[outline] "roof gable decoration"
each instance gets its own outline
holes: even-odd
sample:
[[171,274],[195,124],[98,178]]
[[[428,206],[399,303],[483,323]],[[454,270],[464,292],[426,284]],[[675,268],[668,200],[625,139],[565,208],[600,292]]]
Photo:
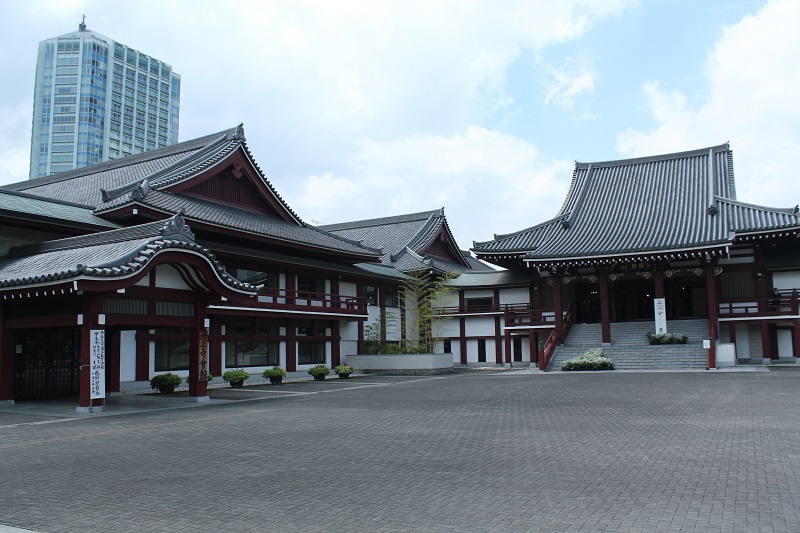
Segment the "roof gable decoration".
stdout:
[[[152,190],[178,194],[184,193],[220,201],[277,217],[302,226],[302,220],[289,206],[266,178],[247,147],[242,123],[234,129],[223,133],[198,150],[176,161],[170,165],[152,172],[143,178],[111,190],[100,189],[103,203],[97,207],[96,213],[108,213],[137,202],[146,204],[148,193]],[[246,177],[251,186],[234,182]]]

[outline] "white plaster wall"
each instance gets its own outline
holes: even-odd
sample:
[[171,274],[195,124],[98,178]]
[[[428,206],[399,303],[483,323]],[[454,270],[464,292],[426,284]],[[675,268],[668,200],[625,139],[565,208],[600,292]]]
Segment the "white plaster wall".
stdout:
[[777,329],[778,351],[778,356],[781,358],[788,358],[794,356],[792,337],[792,330],[784,328]]
[[141,279],[137,282],[136,281],[135,285],[142,286],[149,286],[150,280],[150,274],[148,273]]
[[529,291],[525,288],[516,288],[514,289],[505,289],[500,291],[499,296],[500,304],[512,304],[529,303]]
[[495,334],[495,322],[494,317],[466,317],[465,326],[465,331],[467,336],[487,336]]
[[120,382],[135,381],[136,377],[136,339],[135,341],[136,331],[120,331]]
[[773,283],[774,287],[784,290],[789,289],[800,288],[800,272],[780,272],[776,273],[773,273]]
[[358,338],[358,322],[341,322],[340,329],[340,335],[343,341],[352,341],[357,342]]
[[457,307],[459,303],[459,296],[457,291],[450,291],[440,295],[434,300],[434,308],[441,307]]
[[438,337],[459,337],[459,331],[460,331],[458,318],[451,318],[444,320],[440,321],[438,328],[439,328],[439,332]]
[[356,355],[358,350],[358,345],[357,340],[342,340],[340,346],[340,351],[343,361],[346,362],[348,355]]
[[474,289],[470,290],[464,290],[464,298],[485,298],[494,296],[494,291],[490,289]]
[[400,309],[396,307],[386,307],[386,337],[388,341],[397,341],[401,340],[401,316]]
[[158,265],[156,268],[156,286],[160,288],[166,288],[186,290],[190,290],[178,273],[174,268],[168,265]]

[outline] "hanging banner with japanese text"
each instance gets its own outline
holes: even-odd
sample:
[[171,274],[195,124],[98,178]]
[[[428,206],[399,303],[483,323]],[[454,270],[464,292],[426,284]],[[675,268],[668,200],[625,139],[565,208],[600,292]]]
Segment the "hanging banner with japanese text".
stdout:
[[90,399],[105,398],[105,330],[90,330],[91,343],[90,350]]

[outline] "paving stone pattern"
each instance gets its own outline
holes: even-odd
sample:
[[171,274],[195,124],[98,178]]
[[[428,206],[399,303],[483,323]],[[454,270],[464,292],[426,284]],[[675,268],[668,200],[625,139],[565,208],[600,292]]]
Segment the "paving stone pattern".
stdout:
[[39,532],[366,531],[480,532],[721,531],[800,531],[800,373],[622,373],[538,374],[521,371],[464,371],[445,377],[378,377],[298,383],[217,393],[228,400],[199,408],[168,410],[36,424],[0,425],[0,523]]

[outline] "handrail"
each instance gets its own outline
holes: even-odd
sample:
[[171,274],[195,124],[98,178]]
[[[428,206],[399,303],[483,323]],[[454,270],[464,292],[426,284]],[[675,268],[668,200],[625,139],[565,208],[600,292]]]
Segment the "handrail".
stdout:
[[542,356],[539,361],[539,371],[547,371],[557,346],[561,345],[566,337],[574,321],[573,313],[571,308],[569,308],[564,316],[563,325],[564,330],[563,333],[556,329],[553,329],[546,342],[543,351]]
[[367,309],[366,298],[362,297],[349,296],[327,293],[293,290],[282,288],[267,287],[258,293],[258,300],[260,304],[267,304],[271,307],[316,308],[320,307],[347,310],[354,310],[365,313]]
[[726,317],[736,316],[745,317],[793,315],[798,315],[798,294],[794,291],[788,294],[784,292],[779,295],[772,296],[760,299],[754,298],[741,298],[719,303],[719,317]]

